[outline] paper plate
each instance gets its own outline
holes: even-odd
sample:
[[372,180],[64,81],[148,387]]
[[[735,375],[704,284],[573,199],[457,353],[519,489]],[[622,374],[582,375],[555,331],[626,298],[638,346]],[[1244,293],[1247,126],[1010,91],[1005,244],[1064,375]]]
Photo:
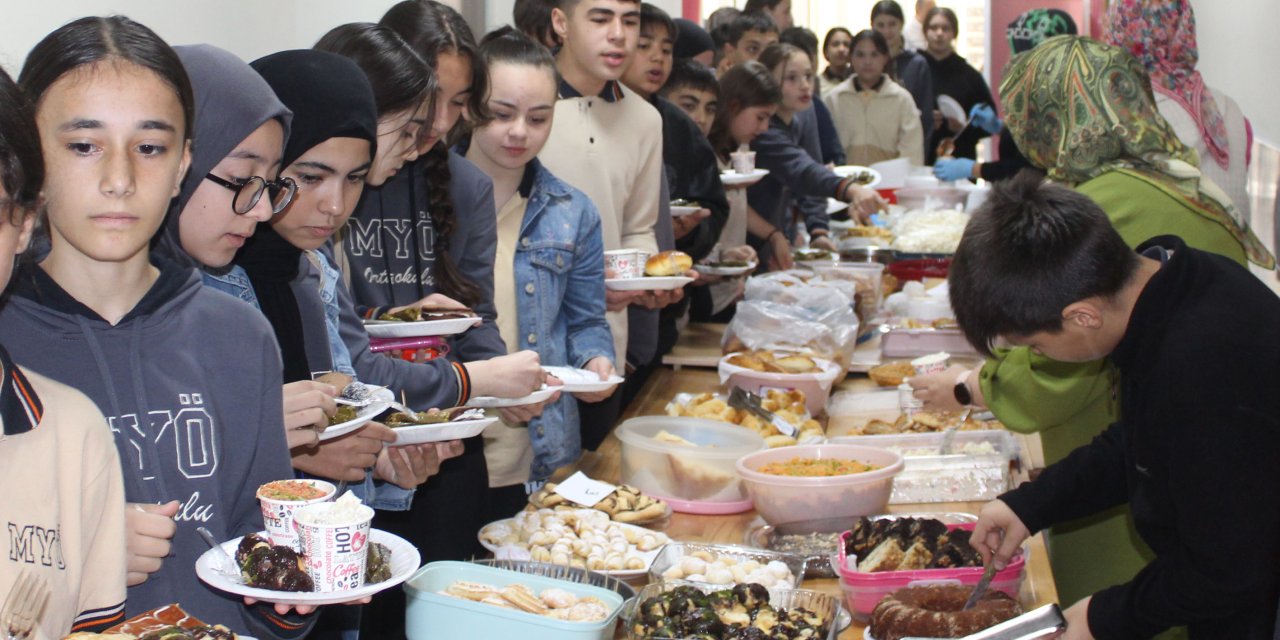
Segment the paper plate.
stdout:
[[397,446],[465,439],[476,436],[483,432],[486,427],[498,421],[497,417],[486,417],[477,419],[461,420],[435,424],[411,425],[392,428],[398,438],[392,446]]
[[622,278],[606,279],[605,284],[607,289],[619,291],[674,290],[694,281],[694,278],[682,276],[655,277],[646,276],[638,278]]
[[517,398],[500,398],[487,396],[473,397],[467,402],[466,406],[482,408],[501,408],[521,406],[543,402],[559,391],[564,390],[561,386],[551,387],[544,385],[541,389],[523,397]]
[[678,206],[672,205],[670,208],[671,217],[681,217],[695,213],[703,207],[697,206]]
[[850,204],[833,198],[828,198],[827,203],[826,214],[831,215],[847,209]]
[[694,269],[700,273],[712,276],[735,276],[744,275],[753,272],[758,266],[758,262],[751,262],[744,266],[720,266],[708,264],[695,264]]
[[764,169],[755,169],[752,173],[746,174],[740,174],[733,171],[728,171],[721,173],[722,184],[726,186],[745,186],[753,184],[769,174],[769,171]]
[[[645,563],[645,567],[641,569],[629,570],[593,570],[599,573],[624,579],[635,578],[645,576],[664,546],[660,546],[648,552],[634,551]],[[501,547],[494,545],[483,539],[484,532],[495,526],[503,525],[514,528],[514,518],[509,518],[490,523],[481,528],[478,537],[482,546],[497,555]],[[633,524],[613,522],[614,525],[635,529],[641,535],[654,533],[650,530]]]
[[845,165],[832,168],[837,177],[846,178],[857,173],[869,173],[871,177],[869,182],[859,184],[866,188],[874,188],[881,183],[882,177],[878,171],[869,167],[856,165]]
[[605,381],[601,381],[596,373],[588,370],[562,366],[543,366],[545,371],[564,382],[563,391],[568,392],[598,392],[612,388],[623,382],[625,379],[615,374]]
[[[402,583],[420,568],[421,560],[418,550],[406,540],[387,532],[376,529],[370,529],[370,542],[386,545],[391,551],[391,564],[392,576],[386,581],[365,585],[357,589],[326,592],[295,592],[279,591],[257,588],[235,582],[214,569],[215,551],[211,548],[198,558],[195,566],[197,575],[205,583],[218,590],[244,597],[250,597],[265,602],[295,605],[322,605],[343,603],[373,595]],[[238,537],[220,545],[232,558],[242,538]],[[267,536],[266,532],[260,532],[263,537]]]
[[375,402],[360,409],[354,419],[328,427],[319,434],[319,440],[323,441],[341,436],[358,429],[388,408],[390,402],[394,401],[394,394],[388,389],[382,388],[374,392]]
[[939,109],[945,118],[957,120],[963,126],[968,125],[968,116],[961,104],[956,100],[950,96],[943,94],[936,97]]
[[366,320],[363,325],[370,336],[380,338],[397,338],[442,336],[458,334],[482,323],[482,318],[478,317],[454,318],[411,322],[372,320]]

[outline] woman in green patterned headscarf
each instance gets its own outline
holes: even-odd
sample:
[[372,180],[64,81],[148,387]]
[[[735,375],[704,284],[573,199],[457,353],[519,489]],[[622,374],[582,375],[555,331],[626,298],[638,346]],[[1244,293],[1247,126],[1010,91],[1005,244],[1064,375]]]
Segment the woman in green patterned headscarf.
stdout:
[[[1196,153],[1183,145],[1156,110],[1148,76],[1140,63],[1127,52],[1084,37],[1057,36],[1012,59],[1000,88],[1006,123],[1019,149],[1052,179],[1067,183],[1096,200],[1123,238],[1133,247],[1157,235],[1179,235],[1189,246],[1225,255],[1244,265],[1248,259],[1268,267],[1275,262],[1242,221],[1236,219],[1227,199],[1212,182],[1200,178]],[[960,375],[976,379],[973,395],[1013,431],[1040,434],[1046,464],[1054,463],[1104,430],[1117,416],[1116,373],[1105,361],[1079,364],[1055,362],[1021,347],[1001,350],[972,377],[959,368],[912,381],[929,408],[946,409],[959,406],[946,400]],[[1113,584],[1127,581],[1153,557],[1132,531],[1126,507],[1052,529],[1049,533],[1049,555],[1061,601],[1066,605]],[[1160,638],[1185,637],[1179,628]]]
[[[1134,244],[1160,234],[1180,235],[1191,246],[1213,251],[1243,262],[1244,258],[1266,268],[1275,268],[1274,259],[1254,234],[1223,191],[1200,174],[1196,152],[1183,144],[1158,112],[1146,70],[1129,52],[1085,37],[1065,36],[1050,39],[1012,60],[999,87],[1008,126],[1018,146],[1032,163],[1045,169],[1051,179],[1071,183],[1103,205],[1124,238]],[[1183,221],[1117,188],[1135,180],[1159,191],[1195,217]],[[1116,203],[1116,210],[1107,207],[1107,201]]]

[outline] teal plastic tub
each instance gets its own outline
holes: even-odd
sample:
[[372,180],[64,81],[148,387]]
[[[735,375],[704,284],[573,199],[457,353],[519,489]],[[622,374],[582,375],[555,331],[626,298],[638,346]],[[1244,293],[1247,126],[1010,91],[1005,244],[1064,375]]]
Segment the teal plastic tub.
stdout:
[[[465,562],[441,561],[426,564],[403,585],[407,596],[406,631],[409,640],[439,640],[468,637],[489,638],[509,637],[524,640],[610,640],[614,637],[617,620],[624,599],[615,592],[597,587]],[[466,581],[492,585],[499,588],[515,583],[524,584],[537,593],[552,587],[563,589],[578,597],[594,596],[611,608],[611,615],[601,622],[570,622],[439,594],[456,581]]]

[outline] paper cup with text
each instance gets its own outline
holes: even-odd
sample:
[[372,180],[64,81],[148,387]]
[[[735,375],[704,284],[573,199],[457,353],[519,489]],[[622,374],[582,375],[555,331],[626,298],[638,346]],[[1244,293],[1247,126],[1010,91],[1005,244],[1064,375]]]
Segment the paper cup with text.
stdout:
[[915,375],[919,376],[923,376],[944,371],[948,365],[950,354],[946,352],[940,352],[915,358],[911,363],[915,370]]
[[756,152],[752,151],[735,151],[730,153],[731,162],[735,172],[739,174],[751,174],[755,169]]
[[648,256],[645,252],[634,249],[621,249],[604,252],[605,264],[605,277],[609,279],[628,279],[642,277]]
[[320,480],[300,479],[274,481],[260,486],[257,492],[265,528],[273,545],[289,546],[295,550],[299,549],[298,537],[293,525],[293,513],[300,507],[327,501],[333,498],[336,488],[333,484]]
[[366,567],[373,509],[362,504],[320,503],[299,508],[294,514],[294,526],[297,530],[300,542],[300,552],[304,555],[306,568],[318,592],[341,591],[356,589],[363,585]]

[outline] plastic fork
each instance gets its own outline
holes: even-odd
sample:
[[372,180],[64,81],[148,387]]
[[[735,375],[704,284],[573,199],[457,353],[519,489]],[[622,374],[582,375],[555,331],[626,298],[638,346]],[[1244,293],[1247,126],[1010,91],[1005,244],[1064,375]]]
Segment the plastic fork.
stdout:
[[[357,382],[353,382],[347,386],[335,400],[336,404],[344,405],[362,408],[381,401],[373,395],[378,391],[387,388],[383,386],[373,386]],[[416,412],[403,404],[394,400],[387,401],[388,407],[411,416],[416,416]]]
[[0,621],[9,640],[25,640],[31,636],[35,627],[39,620],[50,594],[47,582],[44,578],[24,568],[20,572],[0,611]]
[[197,532],[214,551],[214,560],[210,566],[218,573],[235,583],[244,584],[244,579],[234,560],[222,547],[206,527],[197,527]]

